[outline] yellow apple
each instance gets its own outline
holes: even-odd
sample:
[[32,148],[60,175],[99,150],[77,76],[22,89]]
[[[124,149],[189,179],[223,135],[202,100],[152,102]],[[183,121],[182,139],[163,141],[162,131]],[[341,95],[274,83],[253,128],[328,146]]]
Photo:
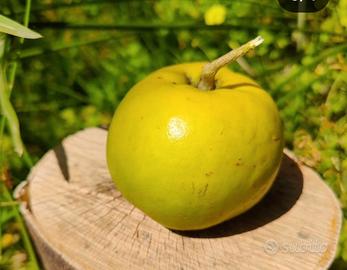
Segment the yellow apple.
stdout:
[[199,84],[205,63],[189,63],[166,67],[154,72],[134,86],[118,106],[109,129],[107,145],[107,160],[109,169],[117,187],[126,199],[156,221],[169,228],[180,230],[194,230],[206,228],[222,222],[244,212],[256,204],[264,196],[271,186],[279,169],[283,147],[282,125],[277,107],[272,99],[256,82],[245,76],[231,71],[225,67],[216,72],[213,83],[213,89],[200,89]]

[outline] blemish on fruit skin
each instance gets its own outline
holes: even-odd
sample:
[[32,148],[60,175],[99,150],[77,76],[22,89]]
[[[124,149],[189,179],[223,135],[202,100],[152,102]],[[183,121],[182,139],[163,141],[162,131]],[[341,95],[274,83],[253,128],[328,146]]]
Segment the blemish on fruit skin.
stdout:
[[209,171],[211,172],[207,172],[206,171],[205,176],[209,177],[209,176],[213,175],[213,171]]
[[203,189],[201,189],[198,193],[199,196],[204,196],[206,193],[208,188],[208,184],[206,184]]
[[238,158],[237,162],[234,164],[237,166],[241,166],[242,164],[242,159],[240,158]]
[[177,83],[176,82],[172,82],[172,84],[177,85]]
[[192,78],[191,77],[186,75],[185,77],[186,81],[187,84],[192,85]]
[[162,77],[160,76],[158,76],[157,79],[162,79]]

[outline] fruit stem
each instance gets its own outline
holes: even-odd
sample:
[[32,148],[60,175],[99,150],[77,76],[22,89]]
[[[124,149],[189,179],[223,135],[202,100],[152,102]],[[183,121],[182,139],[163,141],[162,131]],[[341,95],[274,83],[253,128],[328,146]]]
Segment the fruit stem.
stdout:
[[197,87],[202,90],[211,90],[215,89],[215,76],[219,69],[233,61],[244,55],[251,50],[263,43],[264,39],[260,36],[259,36],[254,39],[250,41],[238,48],[232,50],[226,54],[218,58],[207,64],[203,67],[201,75],[200,80]]

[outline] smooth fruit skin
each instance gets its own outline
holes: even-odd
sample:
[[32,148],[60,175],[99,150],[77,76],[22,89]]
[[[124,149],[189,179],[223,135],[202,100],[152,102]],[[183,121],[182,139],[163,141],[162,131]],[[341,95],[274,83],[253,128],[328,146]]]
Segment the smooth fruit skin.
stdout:
[[125,198],[153,219],[169,228],[179,230],[194,230],[206,228],[222,222],[246,211],[258,202],[270,188],[279,169],[283,147],[282,125],[277,108],[271,97],[252,80],[244,76],[223,68],[216,74],[216,89],[212,91],[204,91],[196,88],[204,63],[190,63],[165,67],[151,74],[132,88],[118,107],[114,116],[108,133],[107,150],[108,167],[117,187]]

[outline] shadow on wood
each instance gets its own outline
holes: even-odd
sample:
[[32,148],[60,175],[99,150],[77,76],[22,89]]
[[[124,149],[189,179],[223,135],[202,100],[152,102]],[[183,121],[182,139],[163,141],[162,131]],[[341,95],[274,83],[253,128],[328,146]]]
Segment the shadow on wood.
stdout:
[[297,164],[288,156],[285,153],[284,155],[279,173],[272,187],[265,197],[255,206],[243,214],[211,228],[199,231],[174,231],[174,232],[187,237],[200,238],[207,238],[226,237],[256,229],[269,223],[280,217],[290,210],[299,198],[302,192],[303,186],[303,176]]
[[70,180],[70,176],[68,166],[68,162],[66,153],[63,145],[62,144],[58,144],[53,150],[57,160],[60,170],[66,181],[68,181]]

